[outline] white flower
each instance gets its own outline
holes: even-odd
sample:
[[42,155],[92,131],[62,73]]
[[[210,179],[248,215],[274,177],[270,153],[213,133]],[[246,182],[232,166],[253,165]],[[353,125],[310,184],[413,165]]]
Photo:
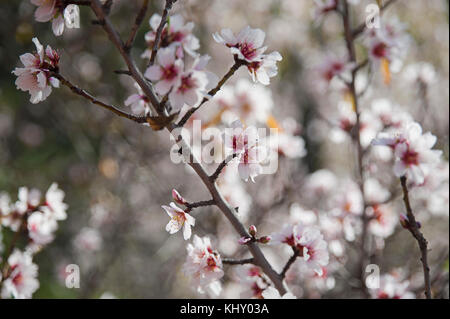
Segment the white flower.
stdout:
[[184,64],[182,60],[177,58],[175,49],[170,47],[159,50],[157,55],[158,65],[154,65],[148,68],[145,73],[145,77],[154,82],[157,82],[155,86],[155,90],[158,94],[162,95],[166,95],[178,83],[183,72]]
[[80,28],[80,11],[78,6],[74,4],[65,5],[59,0],[31,0],[31,3],[39,7],[35,10],[35,17],[36,21],[41,22],[47,22],[52,20],[52,29],[55,35],[58,36],[62,35],[65,26],[68,28]]
[[254,178],[262,173],[262,168],[261,164],[260,164],[265,157],[266,153],[263,147],[254,146],[249,148],[246,147],[243,152],[239,158],[238,172],[242,179],[247,182],[249,178],[254,182],[255,182]]
[[52,214],[47,207],[43,207],[42,211],[38,211],[34,212],[28,217],[27,222],[27,226],[29,235],[35,244],[40,245],[45,245],[51,242],[54,238],[53,234],[57,228],[57,224],[56,220],[52,216]]
[[165,230],[171,234],[177,233],[183,227],[183,235],[185,240],[188,240],[191,236],[192,232],[191,227],[195,226],[195,219],[189,214],[181,209],[182,208],[177,207],[175,203],[170,203],[170,207],[168,206],[161,206],[167,213],[171,219],[169,223],[168,223]]
[[33,38],[33,41],[37,49],[37,54],[26,53],[20,56],[20,59],[24,66],[24,68],[17,68],[12,72],[18,77],[15,83],[18,89],[29,92],[31,96],[29,101],[34,104],[35,104],[44,100],[49,96],[52,90],[52,87],[59,87],[59,80],[50,76],[50,71],[58,67],[59,57],[57,53],[48,45],[45,51],[37,38]]
[[244,149],[251,147],[255,145],[258,139],[258,135],[256,127],[251,126],[244,128],[244,127],[240,120],[236,120],[230,124],[230,128],[226,128],[223,137],[223,141],[225,149],[228,153],[233,154],[238,154],[244,152]]
[[136,83],[134,85],[137,90],[138,90],[138,94],[133,94],[128,97],[125,101],[124,103],[125,105],[130,107],[133,114],[141,115],[142,114],[148,114],[150,111],[150,107],[149,100],[147,97],[143,92],[140,86]]
[[273,52],[269,54],[264,54],[267,48],[263,46],[265,35],[264,31],[257,29],[253,29],[247,26],[235,36],[230,29],[223,29],[220,34],[214,32],[213,37],[216,42],[223,44],[230,48],[231,53],[239,60],[243,62],[247,67],[254,81],[257,81],[265,85],[270,84],[270,78],[275,76],[278,70],[276,64],[277,62],[282,60],[281,55],[277,52]]
[[263,291],[262,294],[263,298],[266,299],[297,299],[292,293],[288,292],[281,296],[279,292],[276,288],[272,287],[269,287]]
[[394,151],[395,156],[394,173],[397,177],[406,176],[412,182],[419,185],[425,181],[426,173],[429,167],[434,167],[439,164],[442,152],[438,150],[432,150],[438,139],[429,132],[422,135],[422,129],[419,123],[410,123],[404,130],[391,134],[379,134],[378,138],[371,143],[374,145],[383,145],[391,147]]
[[[200,48],[199,40],[191,33],[195,25],[191,22],[185,24],[182,15],[175,15],[170,17],[169,18],[169,23],[165,26],[161,35],[160,44],[160,48],[174,47],[176,48],[182,46],[187,53],[193,56],[197,54],[194,52]],[[155,13],[149,20],[150,27],[153,29],[147,33],[146,32],[145,38],[148,48],[141,56],[143,58],[150,58],[156,36],[156,33],[161,21],[161,16]]]
[[222,267],[222,262],[219,254],[212,249],[210,239],[206,237],[201,238],[194,234],[193,244],[187,244],[187,250],[188,254],[187,259],[183,267],[183,270],[186,276],[190,277],[192,283],[199,293],[203,293],[207,290],[210,291],[216,295],[220,295],[221,287],[220,283],[218,280],[223,277],[224,273]]
[[324,82],[329,83],[333,78],[337,76],[341,76],[347,79],[350,72],[355,66],[355,64],[348,62],[348,60],[344,58],[339,58],[335,56],[327,56],[324,60],[322,64],[317,68],[318,74],[319,72],[320,77]]
[[46,194],[46,205],[51,211],[54,218],[59,221],[67,219],[67,214],[66,212],[68,205],[62,201],[64,200],[65,192],[58,188],[58,183],[53,183],[49,188]]
[[259,61],[250,62],[247,66],[248,70],[254,82],[258,82],[264,85],[270,85],[270,78],[275,77],[278,73],[277,62],[282,61],[282,57],[280,53],[275,51],[266,55],[262,55]]
[[33,293],[39,288],[39,282],[37,279],[38,271],[38,267],[32,262],[32,258],[30,254],[21,252],[17,249],[8,257],[8,263],[10,271],[9,276],[4,279],[2,293],[2,297],[5,298],[27,299],[31,298]]

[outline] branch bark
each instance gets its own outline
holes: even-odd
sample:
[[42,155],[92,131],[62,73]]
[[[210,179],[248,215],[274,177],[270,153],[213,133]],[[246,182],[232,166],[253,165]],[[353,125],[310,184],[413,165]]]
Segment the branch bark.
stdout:
[[428,242],[420,230],[411,206],[409,197],[409,193],[407,185],[407,178],[404,176],[400,178],[403,192],[403,199],[406,209],[408,220],[408,229],[416,240],[418,244],[421,254],[421,262],[423,267],[424,277],[425,291],[425,295],[427,299],[432,299],[431,288],[430,272],[430,268],[428,264]]

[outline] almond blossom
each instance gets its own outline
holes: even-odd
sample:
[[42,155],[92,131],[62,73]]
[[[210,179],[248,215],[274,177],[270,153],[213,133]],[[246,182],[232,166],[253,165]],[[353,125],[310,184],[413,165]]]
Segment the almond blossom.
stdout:
[[159,50],[157,56],[158,65],[154,65],[148,68],[145,73],[145,77],[152,81],[156,83],[155,86],[155,91],[161,95],[165,95],[169,93],[174,86],[178,85],[182,74],[183,73],[184,63],[182,60],[177,57],[175,48],[168,47]]
[[170,207],[168,206],[161,206],[167,213],[171,219],[169,223],[168,223],[165,230],[171,234],[177,233],[183,227],[183,235],[185,240],[188,240],[191,236],[192,232],[191,227],[195,226],[195,218],[188,213],[181,209],[182,208],[177,207],[175,203],[170,203]]
[[56,36],[60,36],[64,31],[64,27],[71,28],[80,28],[80,11],[78,5],[72,4],[65,4],[65,1],[59,0],[31,0],[31,3],[39,7],[35,10],[35,17],[36,21],[41,22],[47,22],[52,20],[52,28],[53,32]]
[[[181,46],[186,52],[192,56],[196,55],[195,51],[199,49],[200,46],[199,41],[192,33],[195,24],[191,22],[185,24],[184,19],[181,15],[176,15],[169,17],[169,21],[164,28],[161,34],[160,46],[161,48],[174,47],[176,48]],[[145,34],[145,38],[148,48],[141,56],[143,58],[150,58],[156,36],[157,30],[161,22],[161,16],[158,14],[154,14],[149,21],[150,26],[152,30]]]
[[373,140],[372,144],[388,146],[392,148],[395,156],[394,173],[397,177],[405,176],[412,182],[418,185],[422,184],[425,180],[427,167],[434,167],[440,162],[442,151],[438,150],[432,150],[437,141],[436,137],[430,133],[423,134],[420,124],[414,122],[409,124],[405,129],[399,132],[388,134],[384,133],[380,133],[377,138]]
[[186,276],[190,278],[192,283],[199,293],[211,292],[215,295],[219,295],[221,291],[221,285],[218,280],[223,277],[224,272],[222,268],[222,261],[220,255],[212,249],[209,237],[199,237],[194,234],[193,242],[187,245],[187,253],[188,251],[187,259],[183,267],[183,270]]
[[378,299],[414,299],[414,294],[408,290],[410,285],[409,281],[402,281],[398,275],[386,274],[381,276],[380,281],[380,288],[375,290],[371,290],[371,294],[373,298]]
[[26,53],[20,56],[20,60],[24,66],[23,68],[17,68],[12,72],[18,77],[15,83],[18,89],[30,92],[30,102],[35,104],[45,100],[50,94],[53,87],[59,88],[59,80],[49,74],[52,71],[57,70],[59,61],[59,54],[48,45],[45,50],[37,38],[32,38],[37,50],[36,54]]
[[269,54],[264,54],[268,47],[263,46],[265,38],[265,32],[259,29],[253,29],[247,26],[235,36],[230,29],[223,29],[220,34],[214,32],[213,37],[216,42],[227,46],[236,59],[240,61],[246,65],[254,81],[266,85],[270,85],[270,78],[276,76],[278,71],[276,63],[282,60],[281,54],[275,51]]
[[28,217],[27,222],[27,227],[30,237],[36,245],[45,245],[53,241],[54,236],[52,235],[57,228],[57,223],[51,214],[48,208],[44,207],[43,206],[42,211],[38,211],[34,212]]
[[327,245],[323,238],[323,236],[318,228],[314,226],[310,226],[306,227],[300,224],[294,225],[286,224],[280,232],[271,235],[272,239],[270,243],[273,245],[278,244],[286,244],[298,250],[299,255],[310,270],[314,270],[320,277],[323,273],[323,267],[327,265],[329,261],[329,257]]
[[138,92],[137,94],[133,94],[128,97],[125,101],[124,103],[125,105],[130,107],[133,114],[142,115],[140,114],[145,114],[145,115],[149,113],[151,109],[150,106],[150,102],[148,98],[143,92],[140,86],[136,83],[134,85]]
[[20,251],[16,249],[9,257],[7,261],[9,266],[10,275],[3,281],[2,298],[26,299],[31,298],[33,293],[39,288],[39,281],[37,280],[38,272],[38,267],[32,261],[32,256],[28,253]]

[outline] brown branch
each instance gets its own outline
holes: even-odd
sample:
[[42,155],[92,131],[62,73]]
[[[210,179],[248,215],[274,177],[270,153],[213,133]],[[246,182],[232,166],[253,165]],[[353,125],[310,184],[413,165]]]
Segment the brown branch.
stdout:
[[224,264],[231,265],[239,265],[252,264],[254,263],[254,259],[253,258],[250,258],[246,259],[237,260],[233,259],[222,259],[222,263]]
[[240,67],[244,65],[244,62],[240,60],[236,60],[235,63],[219,82],[215,88],[211,90],[207,93],[208,97],[205,97],[202,101],[199,106],[195,108],[191,108],[183,117],[179,122],[177,125],[179,127],[183,127],[193,114],[203,105],[207,102],[219,92],[224,84],[229,80]]
[[145,17],[147,11],[148,5],[149,0],[143,0],[142,6],[137,15],[135,21],[133,25],[128,39],[125,45],[126,51],[130,51],[136,38],[137,32],[143,21]]
[[[137,68],[134,61],[126,51],[120,37],[108,18],[105,14],[99,0],[92,0],[91,6],[99,21],[103,22],[102,26],[108,35],[110,39],[119,51],[128,67],[131,75],[138,84],[149,99],[158,114],[161,114],[160,104],[150,85],[144,78],[142,74]],[[195,159],[190,150],[190,146],[181,138],[179,141],[181,148],[191,154],[189,164],[194,170],[210,193],[215,203],[232,225],[240,237],[249,237],[248,232],[236,216],[236,210],[228,204],[219,191],[215,183],[211,182],[210,178],[204,167]],[[284,295],[287,291],[280,277],[267,260],[259,247],[256,243],[252,242],[247,245],[254,259],[255,265],[259,266],[275,285],[281,295]],[[177,125],[170,124],[165,128],[170,132],[177,128]],[[177,136],[175,140],[179,140]]]
[[237,153],[233,153],[235,154],[230,155],[218,166],[216,170],[210,177],[211,182],[215,182],[220,175],[223,170],[232,160],[238,156],[238,154]]
[[141,116],[136,116],[132,114],[125,112],[114,106],[103,102],[97,99],[86,91],[76,86],[69,81],[60,74],[55,72],[51,72],[51,76],[56,78],[64,85],[71,89],[71,91],[80,96],[84,97],[92,103],[100,106],[112,112],[121,117],[126,118],[140,124],[146,123],[146,118]]
[[280,276],[283,280],[285,277],[287,272],[290,268],[292,265],[300,255],[300,253],[299,249],[293,247],[293,254],[287,262],[280,274]]
[[[355,29],[352,33],[353,37],[355,38],[362,34],[365,30],[367,26],[366,23],[367,22],[364,22]],[[393,4],[396,0],[390,0],[380,7],[380,14],[384,12],[389,6]]]
[[75,4],[75,5],[84,6],[89,6],[91,5],[91,1],[89,0],[64,0],[64,5]]
[[170,11],[173,5],[177,0],[166,0],[166,2],[164,10],[161,19],[160,25],[158,26],[155,38],[149,63],[149,66],[153,65],[155,61],[155,60],[159,47],[162,33],[166,24],[167,24],[168,20],[169,11]]
[[428,262],[428,242],[425,238],[420,230],[411,206],[409,197],[409,193],[407,185],[407,178],[404,176],[400,178],[403,192],[403,199],[405,204],[408,220],[408,229],[416,240],[420,249],[421,255],[421,261],[423,268],[424,275],[425,295],[428,300],[432,298],[431,290],[430,269]]
[[202,201],[191,203],[186,203],[186,207],[190,210],[201,207],[213,206],[215,205],[215,201],[213,200],[208,200],[206,201]]

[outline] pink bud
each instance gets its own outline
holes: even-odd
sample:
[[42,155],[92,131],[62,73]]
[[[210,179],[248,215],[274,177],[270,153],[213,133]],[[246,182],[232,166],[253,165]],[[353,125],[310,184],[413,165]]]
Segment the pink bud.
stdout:
[[257,230],[256,226],[252,225],[249,227],[249,232],[252,237],[255,237],[257,232]]
[[244,245],[251,241],[252,239],[252,238],[244,236],[245,237],[241,237],[238,242],[240,245]]
[[172,196],[175,202],[179,203],[178,204],[186,206],[187,202],[179,193],[177,190],[173,189],[172,192]]
[[401,224],[403,228],[408,229],[409,229],[410,225],[409,226],[409,221],[406,215],[404,214],[400,214],[400,224]]
[[258,241],[259,243],[266,244],[270,242],[271,241],[271,237],[269,236],[264,236],[258,239]]

